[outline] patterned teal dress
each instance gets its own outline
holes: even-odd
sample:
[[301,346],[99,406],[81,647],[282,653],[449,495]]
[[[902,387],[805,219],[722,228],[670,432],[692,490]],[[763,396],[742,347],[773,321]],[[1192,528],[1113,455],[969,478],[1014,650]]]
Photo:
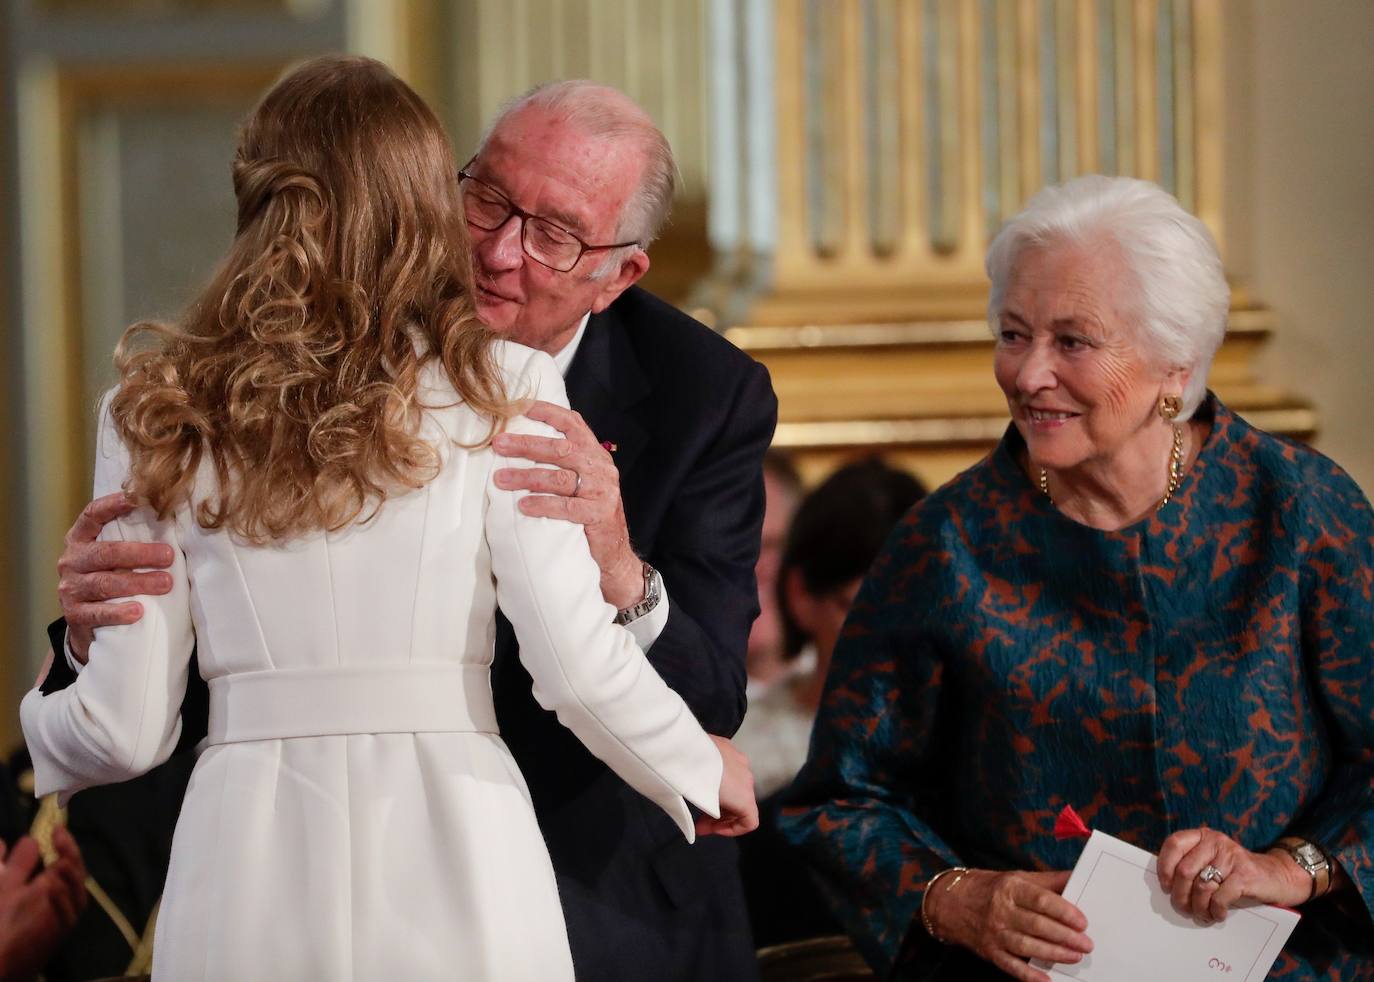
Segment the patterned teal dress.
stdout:
[[1361,491],[1339,467],[1313,450],[1258,432],[1210,397],[1197,414],[1212,429],[1173,501],[1153,516],[1116,533],[1092,530],[1065,517],[1034,487],[1017,462],[1024,445],[1013,427],[993,454],[917,505],[894,532],[863,585],[837,649],[806,765],[788,795],[782,830],[803,851],[846,927],[873,966],[898,978],[960,980],[1004,977],[968,951],[938,945],[920,927],[919,909],[926,880],[951,865],[998,869],[1069,869],[1082,843],[1054,840],[1056,812],[1072,804],[1090,825],[1154,852],[1175,831],[1207,824],[1260,851],[1287,833],[1321,843],[1345,870],[1356,891],[1310,904],[1270,979],[1374,979],[1374,516]]

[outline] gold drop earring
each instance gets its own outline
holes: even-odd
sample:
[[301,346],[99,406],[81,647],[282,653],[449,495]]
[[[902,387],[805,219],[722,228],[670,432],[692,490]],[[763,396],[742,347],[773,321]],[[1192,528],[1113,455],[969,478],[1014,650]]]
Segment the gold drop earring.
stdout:
[[1177,395],[1166,395],[1161,397],[1158,408],[1159,413],[1164,420],[1172,424],[1173,430],[1172,446],[1168,466],[1168,478],[1165,493],[1156,510],[1162,509],[1169,501],[1179,486],[1183,464],[1183,427],[1176,422],[1181,410],[1181,397]]

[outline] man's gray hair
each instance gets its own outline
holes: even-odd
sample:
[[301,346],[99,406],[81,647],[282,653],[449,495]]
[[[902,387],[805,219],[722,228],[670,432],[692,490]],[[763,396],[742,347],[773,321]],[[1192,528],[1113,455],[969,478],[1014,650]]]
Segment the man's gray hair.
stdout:
[[1181,420],[1190,418],[1205,396],[1208,368],[1225,335],[1230,293],[1216,244],[1203,222],[1183,209],[1176,199],[1157,185],[1133,178],[1088,175],[1042,189],[1001,230],[988,249],[985,266],[992,285],[987,316],[994,335],[998,334],[1008,280],[1019,257],[1024,249],[1068,244],[1093,248],[1114,244],[1134,282],[1134,294],[1122,306],[1129,312],[1148,357],[1159,365],[1187,367],[1192,373],[1182,396]]
[[479,149],[479,154],[492,133],[504,120],[528,108],[537,108],[565,121],[581,132],[597,138],[632,141],[644,155],[645,167],[638,189],[626,202],[617,226],[617,240],[633,240],[645,249],[659,234],[668,217],[676,185],[676,165],[667,139],[648,114],[628,96],[613,87],[583,79],[548,82],[532,88],[506,105],[483,135]]

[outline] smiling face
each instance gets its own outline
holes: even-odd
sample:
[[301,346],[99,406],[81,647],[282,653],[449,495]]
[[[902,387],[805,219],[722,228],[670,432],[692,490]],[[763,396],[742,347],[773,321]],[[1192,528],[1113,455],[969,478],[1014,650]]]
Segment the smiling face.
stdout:
[[994,362],[995,376],[1007,399],[1013,421],[1026,443],[1033,465],[1058,470],[1104,465],[1157,442],[1164,422],[1156,410],[1162,395],[1181,393],[1187,372],[1158,367],[1144,353],[1125,307],[1134,288],[1117,249],[1064,244],[1026,248],[1013,263],[1004,298]]
[[[644,154],[632,143],[588,136],[538,107],[525,107],[500,122],[469,169],[474,176],[505,194],[518,208],[558,223],[591,246],[617,242],[617,225],[628,198],[638,186],[645,166]],[[529,346],[555,354],[571,340],[583,315],[602,311],[647,270],[650,262],[643,251],[635,248],[600,279],[592,276],[606,261],[607,252],[589,252],[569,272],[557,272],[530,259],[522,250],[520,220],[513,215],[501,227],[488,231],[469,226],[474,255],[478,314],[491,329]]]

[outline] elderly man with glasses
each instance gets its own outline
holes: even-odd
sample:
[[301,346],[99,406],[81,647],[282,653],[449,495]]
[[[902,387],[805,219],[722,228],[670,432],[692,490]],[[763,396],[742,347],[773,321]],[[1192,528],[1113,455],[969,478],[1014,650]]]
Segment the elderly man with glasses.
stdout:
[[[666,219],[674,188],[674,162],[666,139],[641,108],[619,91],[587,82],[557,82],[535,89],[504,110],[457,178],[473,245],[479,314],[491,329],[552,355],[565,376],[572,412],[538,402],[528,413],[562,432],[562,440],[501,434],[499,452],[555,466],[497,471],[498,485],[534,491],[520,503],[525,513],[581,523],[598,566],[603,597],[642,645],[654,667],[712,734],[733,735],[745,711],[745,648],[758,603],[753,567],[759,550],[764,497],[761,464],[776,422],[776,401],[765,369],[710,330],[634,285],[650,267],[646,249]],[[689,847],[668,820],[579,745],[534,699],[509,626],[500,620],[492,681],[501,733],[521,766],[553,860],[578,976],[589,980],[747,980],[754,975],[752,944],[732,841],[709,836]],[[129,507],[116,498],[93,501],[68,535],[60,587],[72,661],[80,663],[93,626],[137,620],[138,603],[107,604],[108,599],[165,592],[164,573],[128,571],[169,565],[163,546],[93,541],[102,525]],[[183,711],[186,732],[205,729],[192,692]],[[71,674],[54,670],[44,689],[66,685]]]

